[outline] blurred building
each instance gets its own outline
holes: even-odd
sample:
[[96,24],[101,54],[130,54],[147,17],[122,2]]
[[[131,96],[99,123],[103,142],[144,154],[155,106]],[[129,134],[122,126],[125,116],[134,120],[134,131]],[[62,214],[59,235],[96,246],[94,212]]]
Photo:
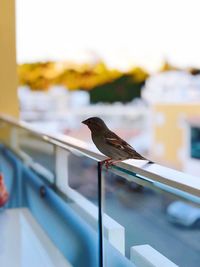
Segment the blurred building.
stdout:
[[149,78],[146,83],[142,94],[144,99],[150,104],[152,117],[151,146],[150,150],[153,158],[157,161],[178,169],[186,170],[191,173],[190,167],[188,167],[189,150],[188,141],[189,143],[188,126],[188,119],[192,117],[200,116],[200,75],[194,76],[186,72],[180,71],[171,71],[155,75]]

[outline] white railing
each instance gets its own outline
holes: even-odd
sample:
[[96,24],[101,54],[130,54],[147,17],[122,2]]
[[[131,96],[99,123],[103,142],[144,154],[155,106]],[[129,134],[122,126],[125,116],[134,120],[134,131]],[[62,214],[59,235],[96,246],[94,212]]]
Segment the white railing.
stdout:
[[[128,179],[129,181],[131,180],[130,173],[137,174],[138,178],[145,179],[154,183],[161,183],[165,185],[184,192],[195,196],[200,197],[200,178],[178,171],[162,166],[158,164],[148,164],[134,160],[128,160],[125,162],[117,163],[116,166],[120,168],[120,173],[123,173],[123,177]],[[10,124],[13,128],[12,132],[17,128],[24,129],[37,136],[41,139],[54,145],[68,150],[74,150],[95,160],[98,161],[104,160],[106,157],[87,148],[87,144],[79,140],[65,135],[59,134],[50,134],[44,131],[37,130],[30,126],[30,124],[14,119],[9,116],[4,115],[0,115],[0,122]],[[16,133],[11,135],[11,143],[13,148],[17,148],[15,142],[17,142]],[[126,173],[128,170],[129,174]]]
[[[71,206],[75,210],[83,217],[85,217],[93,228],[97,228],[98,214],[98,208],[91,202],[75,190],[70,187],[68,181],[68,156],[70,152],[77,153],[88,156],[96,161],[102,161],[105,157],[86,149],[86,144],[83,142],[67,136],[61,135],[52,136],[44,132],[40,132],[31,127],[27,123],[18,121],[10,117],[3,115],[5,116],[0,116],[0,129],[7,125],[11,126],[9,140],[9,145],[12,150],[21,157],[25,164],[44,177],[50,182],[53,183],[55,178],[56,187],[69,198],[72,200]],[[114,247],[124,255],[125,253],[125,232],[124,227],[107,215],[105,213],[104,220],[104,232],[105,236]],[[39,163],[34,161],[28,154],[21,149],[21,145],[27,148],[31,148],[38,149],[48,154],[52,153],[51,149],[48,145],[48,143],[53,145],[55,148],[55,174]],[[24,130],[29,133],[38,138],[37,140],[23,134],[19,130]]]
[[[87,144],[71,137],[58,134],[50,134],[41,130],[41,131],[35,129],[28,124],[4,115],[0,115],[0,127],[11,126],[9,143],[12,149],[21,156],[24,161],[24,163],[30,166],[36,171],[44,176],[51,182],[53,182],[56,176],[56,184],[57,188],[69,197],[76,204],[74,208],[84,217],[88,220],[92,227],[97,227],[98,215],[98,208],[92,203],[79,193],[70,187],[68,181],[68,170],[67,166],[68,162],[68,156],[70,152],[74,153],[78,153],[93,159],[98,162],[104,160],[106,157],[87,148]],[[155,190],[163,190],[183,196],[188,199],[200,203],[200,179],[196,177],[156,164],[157,163],[149,165],[145,163],[134,160],[127,160],[129,161],[119,163],[112,167],[111,171],[129,181],[133,181],[142,185],[147,185]],[[34,147],[41,147],[38,142],[44,141],[54,146],[55,150],[55,174],[51,173],[48,169],[36,162],[20,148],[20,142],[24,144],[30,145],[30,142],[24,138],[20,140],[19,135],[21,130],[25,130],[26,132],[30,133],[39,139],[34,141]],[[138,266],[158,266],[153,262],[165,262],[166,266],[177,266],[162,255],[152,248],[143,245],[141,246],[131,248],[131,260],[138,261]],[[124,255],[125,255],[125,231],[124,227],[104,213],[104,234],[110,243]]]

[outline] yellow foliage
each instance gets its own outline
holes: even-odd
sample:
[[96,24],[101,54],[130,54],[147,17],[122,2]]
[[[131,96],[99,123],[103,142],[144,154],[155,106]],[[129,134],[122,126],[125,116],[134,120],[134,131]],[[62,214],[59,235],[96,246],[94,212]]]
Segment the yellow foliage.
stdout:
[[140,83],[140,82],[144,82],[149,76],[148,72],[140,67],[136,67],[134,68],[129,72],[131,76],[132,76],[134,81]]
[[[71,90],[75,90],[80,89],[90,90],[96,86],[113,81],[123,75],[123,73],[117,70],[112,70],[108,69],[106,65],[102,62],[100,62],[95,65],[90,65],[86,64],[80,65],[76,65],[71,63],[61,62],[36,62],[38,63],[23,64],[18,66],[19,85],[28,85],[32,90],[46,90],[50,87],[54,85],[62,85],[66,87]],[[144,81],[148,76],[147,72],[141,68],[138,67],[133,69],[130,73],[133,77],[134,81],[139,82]]]

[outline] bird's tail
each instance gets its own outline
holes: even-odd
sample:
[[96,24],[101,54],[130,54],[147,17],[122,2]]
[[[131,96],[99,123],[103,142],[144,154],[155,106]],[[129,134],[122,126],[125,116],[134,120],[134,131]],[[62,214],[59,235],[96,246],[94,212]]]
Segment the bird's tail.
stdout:
[[145,168],[150,166],[151,166],[151,165],[156,163],[150,160],[146,159],[147,160],[149,161],[143,165],[142,168],[146,169]]

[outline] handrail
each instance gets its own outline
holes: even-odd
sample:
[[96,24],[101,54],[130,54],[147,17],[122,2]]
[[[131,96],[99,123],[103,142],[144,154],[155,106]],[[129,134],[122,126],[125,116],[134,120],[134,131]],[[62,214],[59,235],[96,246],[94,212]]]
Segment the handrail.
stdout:
[[[128,160],[125,162],[118,163],[111,168],[116,168],[122,173],[123,171],[123,177],[127,177],[128,180],[130,180],[130,175],[136,175],[140,179],[145,179],[149,180],[154,183],[161,183],[165,185],[195,196],[200,197],[200,178],[178,171],[162,166],[158,164],[151,164],[142,163],[136,160]],[[0,122],[6,123],[17,128],[24,129],[35,135],[39,137],[45,141],[62,148],[69,150],[74,150],[95,160],[98,161],[104,160],[106,157],[87,148],[87,144],[84,142],[74,138],[60,134],[50,134],[44,131],[39,131],[30,126],[28,123],[20,121],[9,116],[8,115],[0,114]]]

